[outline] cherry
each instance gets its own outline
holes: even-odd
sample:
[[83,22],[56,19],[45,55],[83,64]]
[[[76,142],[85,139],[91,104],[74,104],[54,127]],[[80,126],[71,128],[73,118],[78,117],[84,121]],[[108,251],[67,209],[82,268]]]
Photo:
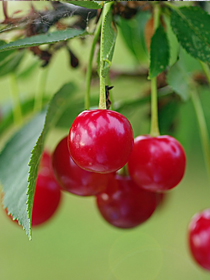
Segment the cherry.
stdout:
[[68,137],[64,137],[58,144],[53,153],[52,158],[52,163],[55,176],[60,186],[65,190],[71,193],[81,196],[90,196],[95,195],[105,190],[106,187],[109,181],[114,175],[113,173],[107,174],[101,174],[87,171],[81,168],[75,164],[70,155],[68,151],[68,144],[67,146]]
[[134,141],[134,145],[133,150],[130,157],[128,161],[128,170],[131,177],[140,187],[150,191],[159,192],[165,191],[173,188],[180,182],[183,177],[185,171],[186,163],[186,158],[184,150],[180,143],[174,138],[170,136],[164,135],[165,136],[152,137],[148,135],[143,136],[138,136]]
[[77,116],[73,123],[69,132],[68,141],[68,145],[71,156],[77,165],[88,171],[100,173],[109,173],[114,172],[123,167],[127,162],[133,147],[133,131],[130,123],[124,116],[117,112],[109,110],[96,109],[96,110],[84,111]]
[[140,188],[133,182],[129,176],[124,177],[120,175],[116,175],[114,179],[103,193],[99,194],[96,199],[98,209],[105,220],[112,225],[116,227],[123,228],[132,228],[137,226],[141,224],[147,220],[153,213],[157,205],[156,197],[156,193],[146,191]]
[[207,270],[210,270],[210,209],[206,209],[200,213],[197,213],[192,219],[189,225],[189,231],[188,235],[189,245],[191,252],[191,253],[195,260],[199,265]]
[[38,174],[35,191],[33,207],[32,214],[32,226],[36,226],[44,223],[50,219],[54,214],[58,208],[61,198],[61,190],[55,178],[52,174],[50,175],[44,175],[41,173],[39,174]]

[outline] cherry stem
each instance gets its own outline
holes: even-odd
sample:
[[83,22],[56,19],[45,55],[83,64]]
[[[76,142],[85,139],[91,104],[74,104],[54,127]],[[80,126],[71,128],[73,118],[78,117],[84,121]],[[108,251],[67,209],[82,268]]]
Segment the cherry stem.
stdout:
[[[158,107],[157,88],[157,79],[158,78],[155,77],[151,78],[151,123],[150,134],[152,137],[156,137],[160,135],[158,123]],[[155,5],[154,10],[154,33],[157,28],[158,28],[160,20],[160,9],[159,5]]]
[[17,126],[20,126],[23,122],[22,112],[21,107],[19,95],[19,93],[17,81],[16,75],[13,73],[11,74],[10,75],[10,81],[11,91],[13,103],[13,109],[14,121]]
[[41,73],[40,81],[39,86],[35,99],[34,108],[34,112],[36,112],[41,111],[42,107],[42,102],[45,91],[47,78],[48,72],[48,67],[45,67]]
[[91,82],[92,70],[93,58],[97,41],[100,34],[102,22],[102,16],[100,16],[100,17],[95,30],[93,39],[90,51],[89,59],[88,64],[86,76],[86,87],[85,104],[85,109],[88,110],[89,110],[90,106],[90,88]]
[[200,136],[202,145],[203,152],[205,163],[207,170],[208,176],[210,182],[210,154],[209,143],[210,145],[208,131],[205,119],[204,114],[202,107],[197,91],[195,89],[191,91],[191,97],[195,111],[199,127],[200,132]]
[[104,65],[105,61],[104,60],[104,46],[105,40],[103,31],[104,29],[105,17],[106,15],[109,11],[110,10],[113,3],[114,2],[105,2],[102,13],[102,25],[101,30],[100,49],[100,70],[99,74],[100,78],[100,90],[99,105],[99,109],[106,109],[106,101],[105,82],[105,77],[103,73]]

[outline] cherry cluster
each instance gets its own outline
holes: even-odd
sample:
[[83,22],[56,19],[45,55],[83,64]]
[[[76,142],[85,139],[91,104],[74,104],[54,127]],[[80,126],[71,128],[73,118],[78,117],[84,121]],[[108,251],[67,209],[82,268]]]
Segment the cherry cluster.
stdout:
[[[123,228],[132,228],[141,224],[149,218],[155,210],[160,200],[162,193],[176,186],[181,180],[185,171],[186,159],[184,150],[178,141],[172,137],[168,136],[164,136],[152,137],[148,135],[137,137],[134,141],[132,128],[130,123],[124,116],[119,113],[114,111],[97,109],[93,110],[84,111],[76,117],[69,131],[69,135],[63,138],[58,144],[52,156],[52,164],[55,176],[62,189],[70,193],[82,196],[95,196],[97,207],[102,216],[107,222],[116,227]],[[122,174],[127,165],[129,175]]]

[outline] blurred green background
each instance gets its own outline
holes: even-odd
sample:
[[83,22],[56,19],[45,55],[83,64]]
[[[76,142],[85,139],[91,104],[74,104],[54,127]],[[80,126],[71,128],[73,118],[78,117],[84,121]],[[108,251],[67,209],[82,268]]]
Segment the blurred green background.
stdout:
[[[187,154],[187,169],[183,181],[173,190],[169,192],[163,204],[146,223],[132,230],[122,230],[112,227],[102,219],[96,208],[94,198],[83,198],[68,194],[64,194],[61,206],[55,217],[42,227],[34,229],[32,233],[32,241],[29,241],[22,228],[11,222],[3,211],[0,211],[0,280],[34,280],[55,279],[90,280],[135,280],[139,279],[148,280],[205,280],[210,279],[210,274],[197,266],[190,256],[187,241],[187,230],[190,219],[197,212],[210,206],[210,188],[203,158],[197,123],[192,105],[190,101],[181,105],[178,114],[177,128],[173,135],[183,144]],[[72,41],[71,47],[79,57],[81,65],[78,69],[70,69],[66,53],[62,50],[58,52],[51,62],[47,81],[46,94],[52,95],[66,82],[73,81],[79,86],[82,98],[85,91],[85,77],[84,72],[87,62],[90,43],[89,38],[83,45],[79,40]],[[149,83],[146,78],[128,77],[117,77],[110,82],[114,85],[113,97],[116,102],[141,96],[149,87]],[[113,63],[113,69],[132,71],[136,69],[136,62],[127,49],[119,33]],[[135,135],[149,133],[149,104],[137,108],[130,118]],[[29,78],[18,81],[21,99],[24,100],[35,94],[38,89],[39,80],[43,70],[37,67]],[[11,104],[9,76],[0,78],[0,107],[4,110]],[[67,134],[69,130],[53,130],[48,136],[46,145],[50,150],[54,149],[60,139]],[[209,110],[210,96],[208,87],[203,87],[201,97],[205,112],[208,125],[210,127],[210,115]],[[28,10],[31,2],[9,2],[8,3],[10,13],[17,10]],[[37,60],[32,55],[28,55],[21,65],[20,72],[33,60]],[[91,94],[95,95],[99,90],[99,83],[94,81]],[[50,4],[42,2],[35,2],[36,7],[40,9]],[[1,147],[6,139],[1,138]],[[1,14],[2,20],[2,10],[0,6]]]

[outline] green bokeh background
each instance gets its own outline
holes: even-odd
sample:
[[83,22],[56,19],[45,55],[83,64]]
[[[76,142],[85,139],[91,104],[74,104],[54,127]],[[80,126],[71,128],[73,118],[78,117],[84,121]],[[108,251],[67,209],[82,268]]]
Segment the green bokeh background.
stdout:
[[[0,280],[41,280],[48,279],[55,280],[59,279],[86,280],[140,280],[210,280],[210,274],[196,265],[190,255],[187,242],[187,227],[192,216],[197,212],[210,206],[210,188],[202,154],[198,128],[192,105],[190,101],[181,106],[179,113],[179,122],[175,136],[180,140],[186,150],[187,156],[187,169],[183,181],[167,195],[164,203],[145,224],[131,230],[122,230],[112,227],[102,219],[96,208],[94,198],[83,198],[68,194],[64,194],[61,206],[55,217],[42,227],[34,229],[32,233],[32,241],[29,241],[23,230],[8,219],[4,211],[0,211]],[[83,46],[78,40],[70,45],[82,62],[79,69],[73,70],[69,67],[66,52],[62,50],[58,52],[51,63],[47,83],[46,94],[53,94],[66,82],[73,81],[79,86],[82,98],[85,87],[85,74],[80,70],[85,68],[88,59],[89,41],[87,40]],[[112,80],[114,101],[129,99],[142,95],[143,91],[149,87],[149,82],[143,78],[129,77],[119,77]],[[135,69],[135,62],[119,35],[113,62],[113,69]],[[29,78],[18,82],[22,100],[34,95],[37,90],[42,71],[38,67]],[[149,122],[146,116],[149,106],[138,108],[130,120],[134,127],[135,135],[149,133]],[[1,90],[0,97],[0,107],[6,108],[10,102],[10,86],[9,79],[7,76],[0,79]],[[48,136],[46,145],[52,151],[60,139],[67,134],[68,130],[54,130]],[[208,124],[210,125],[209,105],[210,101],[209,88],[204,88],[201,96]],[[29,9],[30,2],[9,2],[9,12]],[[28,55],[21,66],[23,70],[34,59],[33,55]],[[100,86],[95,82],[92,89],[92,94],[97,94]],[[40,8],[49,4],[41,2],[35,2],[36,7]],[[1,146],[6,139],[0,138]]]

